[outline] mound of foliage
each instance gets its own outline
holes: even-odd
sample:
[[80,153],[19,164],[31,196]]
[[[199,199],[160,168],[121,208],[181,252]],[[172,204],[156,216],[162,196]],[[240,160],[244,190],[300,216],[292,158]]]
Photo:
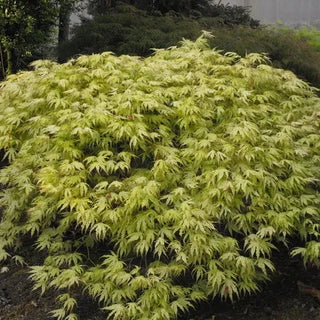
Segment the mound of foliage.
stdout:
[[290,72],[270,67],[262,55],[250,54],[243,58],[233,53],[222,54],[210,48],[203,36],[195,42],[184,41],[181,46],[158,51],[147,59],[128,56],[117,57],[107,52],[99,55],[83,56],[62,65],[47,61],[34,62],[35,70],[11,76],[2,85],[0,93],[0,148],[5,150],[10,164],[0,170],[0,182],[7,187],[1,192],[2,220],[0,224],[0,258],[22,261],[19,251],[29,236],[45,257],[43,264],[31,267],[35,287],[44,291],[53,287],[61,293],[58,298],[59,308],[52,312],[59,319],[77,319],[74,310],[79,290],[97,300],[111,320],[172,320],[200,301],[213,298],[232,299],[257,290],[261,281],[266,280],[273,269],[272,251],[284,243],[290,249],[290,239],[300,239],[302,245],[290,252],[319,265],[320,233],[319,183],[320,141],[320,101],[309,86]]

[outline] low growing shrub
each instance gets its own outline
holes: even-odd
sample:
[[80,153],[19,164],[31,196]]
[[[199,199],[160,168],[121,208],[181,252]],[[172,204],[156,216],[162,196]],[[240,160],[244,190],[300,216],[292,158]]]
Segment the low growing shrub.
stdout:
[[[62,65],[47,61],[34,62],[35,71],[14,75],[2,84],[0,94],[0,148],[5,150],[10,164],[0,170],[0,182],[7,187],[1,192],[2,220],[0,224],[0,258],[22,261],[18,249],[24,246],[24,237],[31,236],[37,249],[45,256],[44,263],[31,268],[35,287],[44,291],[53,287],[60,292],[58,303],[62,306],[52,312],[59,319],[77,319],[74,310],[76,303],[73,293],[79,289],[99,302],[110,320],[172,320],[199,301],[216,297],[232,299],[257,290],[261,281],[266,280],[273,270],[272,251],[284,243],[293,254],[319,265],[320,211],[319,207],[320,101],[309,86],[290,72],[272,68],[260,54],[250,54],[243,58],[233,53],[222,54],[209,48],[203,36],[195,42],[184,41],[181,46],[159,51],[149,58],[123,56],[117,57],[108,52],[97,55],[83,56]],[[297,237],[304,245],[293,249],[289,241]]]

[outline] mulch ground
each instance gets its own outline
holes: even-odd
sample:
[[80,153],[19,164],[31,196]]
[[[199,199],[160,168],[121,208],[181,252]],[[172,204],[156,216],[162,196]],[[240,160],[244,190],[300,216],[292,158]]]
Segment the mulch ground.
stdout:
[[[305,269],[299,260],[287,259],[286,256],[282,263],[281,258],[278,259],[277,271],[273,276],[270,282],[264,285],[259,293],[234,303],[214,301],[200,306],[193,312],[180,318],[179,320],[297,320],[320,320],[320,301],[317,295],[317,291],[320,295],[320,273],[320,271],[312,267]],[[28,268],[12,265],[7,269],[2,269],[2,273],[0,273],[0,320],[41,320],[52,319],[49,313],[54,307],[56,292],[49,292],[41,296],[39,291],[32,290],[32,283],[28,277]],[[104,320],[107,316],[102,313],[94,302],[85,298],[80,298],[78,306],[78,313],[81,320]],[[297,286],[297,282],[301,282],[315,291],[302,290]]]

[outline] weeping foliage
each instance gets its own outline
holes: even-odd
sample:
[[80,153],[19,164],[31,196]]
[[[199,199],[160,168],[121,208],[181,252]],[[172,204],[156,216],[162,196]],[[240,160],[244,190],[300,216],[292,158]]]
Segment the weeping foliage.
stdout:
[[62,65],[47,61],[34,62],[35,71],[10,76],[2,85],[0,93],[0,148],[5,150],[11,164],[0,170],[0,183],[7,185],[0,195],[3,214],[0,226],[0,257],[3,261],[10,257],[20,262],[19,250],[26,236],[31,236],[36,247],[46,255],[43,264],[31,268],[31,278],[43,292],[50,288],[59,289],[58,308],[51,313],[58,319],[77,319],[75,312],[77,302],[72,292],[79,289],[99,302],[109,320],[168,320],[182,314],[199,301],[212,298],[233,299],[255,291],[273,270],[272,253],[281,242],[290,247],[290,238],[300,238],[304,246],[293,249],[292,253],[319,265],[320,242],[319,205],[320,101],[309,86],[290,72],[272,68],[265,57],[258,54],[250,54],[243,58],[234,53],[223,54],[210,48],[203,35],[196,42],[184,41],[181,46],[158,50],[150,58],[123,56],[117,57],[108,52],[97,55],[83,56]]

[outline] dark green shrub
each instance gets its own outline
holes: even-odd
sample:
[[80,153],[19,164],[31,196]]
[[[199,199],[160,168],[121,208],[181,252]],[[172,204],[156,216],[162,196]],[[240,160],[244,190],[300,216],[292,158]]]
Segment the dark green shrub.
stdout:
[[291,70],[301,78],[309,82],[315,86],[320,86],[320,54],[314,50],[305,41],[298,39],[294,32],[289,30],[284,30],[272,28],[258,28],[254,29],[242,26],[227,29],[223,28],[214,28],[212,31],[216,37],[211,41],[212,46],[227,51],[236,51],[242,56],[252,52],[267,53],[271,59],[273,66]]
[[227,4],[223,4],[220,2],[218,3],[213,3],[208,6],[204,6],[202,12],[203,16],[210,17],[217,17],[221,20],[224,25],[245,25],[253,27],[259,27],[259,21],[254,19],[250,15],[250,7],[240,6]]
[[107,14],[111,12],[126,13],[136,11],[138,8],[152,15],[159,16],[167,14],[178,16],[184,15],[195,18],[200,18],[201,16],[212,17],[218,17],[222,23],[227,25],[234,24],[248,25],[255,27],[259,25],[259,21],[250,17],[250,7],[241,6],[226,4],[222,4],[221,2],[215,3],[213,1],[203,0],[185,0],[153,1],[142,0],[112,1],[95,0],[90,2],[89,11],[94,16],[103,14]]
[[19,262],[19,247],[24,246],[24,237],[31,236],[37,249],[46,257],[42,264],[31,268],[36,289],[56,288],[61,294],[58,300],[62,307],[52,313],[59,319],[76,319],[73,292],[80,290],[97,300],[112,320],[172,320],[200,300],[217,296],[232,299],[257,290],[260,282],[266,279],[273,269],[272,252],[278,245],[284,244],[291,250],[290,240],[294,237],[301,240],[303,246],[290,252],[319,265],[320,196],[318,192],[320,173],[320,101],[309,86],[289,72],[266,65],[261,54],[250,54],[244,58],[230,53],[223,55],[209,48],[205,39],[200,38],[195,42],[185,41],[181,47],[158,51],[154,56],[145,59],[127,56],[116,57],[109,53],[81,57],[61,65],[46,60],[33,63],[37,70],[12,76],[3,84],[0,93],[0,148],[5,150],[11,164],[0,170],[0,183],[7,186],[1,193],[2,219],[0,226],[0,257],[2,261],[11,256]]
[[88,20],[75,29],[75,34],[71,41],[65,43],[60,49],[60,56],[65,60],[77,54],[82,54],[99,53],[105,51],[112,51],[118,54],[127,54],[145,56],[149,55],[153,52],[152,48],[163,48],[177,44],[183,37],[195,40],[201,33],[201,27],[196,21],[189,18],[170,16],[156,17],[144,14],[146,12],[135,9],[131,14],[118,12],[113,14],[95,16],[94,20]]
[[59,49],[59,57],[65,61],[69,58],[77,54],[84,54],[97,53],[105,51],[112,51],[118,54],[126,54],[146,56],[152,54],[152,48],[165,48],[176,44],[184,38],[195,40],[201,33],[202,28],[208,29],[220,25],[247,24],[256,25],[250,17],[248,8],[221,4],[203,5],[199,7],[206,16],[201,18],[202,14],[199,10],[198,19],[193,19],[182,15],[177,12],[168,11],[166,15],[155,16],[145,11],[129,5],[119,5],[105,12],[99,7],[99,0],[97,3],[99,10],[92,20],[88,20],[84,19],[82,25],[78,26],[74,29],[74,35],[71,41],[64,43]]
[[118,54],[125,54],[145,56],[152,54],[152,48],[166,48],[177,44],[183,38],[194,40],[201,34],[201,30],[210,30],[216,37],[210,42],[212,47],[216,47],[226,52],[231,51],[237,52],[242,56],[251,52],[268,53],[274,66],[291,70],[301,78],[316,86],[320,86],[320,54],[314,51],[306,42],[299,39],[293,32],[264,27],[254,28],[239,25],[235,26],[225,26],[222,16],[212,17],[203,17],[196,20],[180,16],[163,16],[157,17],[149,15],[145,12],[132,7],[132,13],[125,13],[117,12],[122,9],[121,5],[114,13],[97,16],[92,20],[87,21],[75,29],[74,37],[60,48],[60,56],[66,60],[71,57],[80,54],[100,53],[106,51],[112,51]]

